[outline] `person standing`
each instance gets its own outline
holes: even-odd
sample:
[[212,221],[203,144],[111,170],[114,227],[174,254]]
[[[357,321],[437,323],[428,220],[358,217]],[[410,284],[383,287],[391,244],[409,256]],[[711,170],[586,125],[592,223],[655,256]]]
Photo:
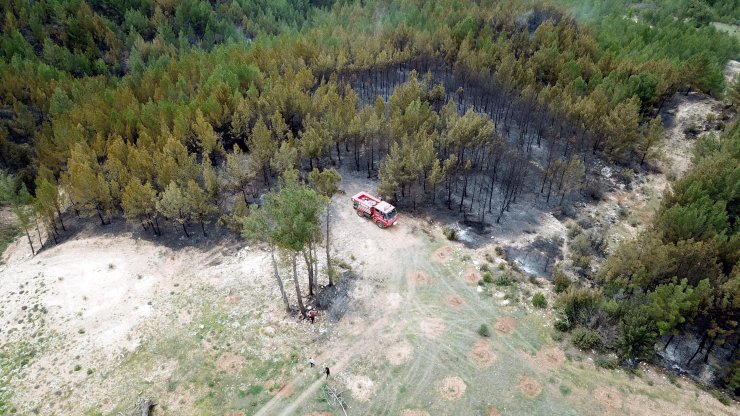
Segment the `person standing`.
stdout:
[[326,375],[327,380],[330,374],[330,370],[329,367],[325,367],[324,373],[326,374]]
[[312,356],[311,358],[310,356],[309,361],[310,366],[312,369],[315,365],[315,362]]

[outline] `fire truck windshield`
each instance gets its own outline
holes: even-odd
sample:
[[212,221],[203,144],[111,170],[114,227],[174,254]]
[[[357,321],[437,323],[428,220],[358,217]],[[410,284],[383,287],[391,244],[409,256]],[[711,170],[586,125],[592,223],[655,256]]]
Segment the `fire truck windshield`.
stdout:
[[384,218],[388,220],[389,220],[395,217],[397,213],[395,208],[389,212],[385,213],[384,214]]

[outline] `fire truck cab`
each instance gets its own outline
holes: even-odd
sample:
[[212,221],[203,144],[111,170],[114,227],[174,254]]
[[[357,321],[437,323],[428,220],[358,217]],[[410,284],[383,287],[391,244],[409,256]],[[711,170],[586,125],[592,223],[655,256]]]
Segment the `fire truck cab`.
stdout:
[[369,218],[380,228],[385,228],[391,226],[397,222],[397,212],[394,206],[378,198],[372,196],[368,193],[364,192],[360,192],[352,196],[353,207],[359,216]]

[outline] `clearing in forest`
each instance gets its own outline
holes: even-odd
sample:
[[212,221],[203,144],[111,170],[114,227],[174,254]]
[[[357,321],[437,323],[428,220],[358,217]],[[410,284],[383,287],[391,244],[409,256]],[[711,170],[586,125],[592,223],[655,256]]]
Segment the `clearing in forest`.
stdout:
[[[382,230],[356,216],[344,195],[335,198],[334,235],[337,258],[346,259],[353,272],[345,286],[349,303],[345,316],[333,320],[323,311],[313,326],[285,314],[269,268],[269,253],[240,243],[222,242],[208,249],[194,247],[166,248],[127,234],[114,238],[82,232],[79,238],[30,257],[18,240],[6,253],[0,295],[7,300],[2,308],[2,342],[17,349],[4,351],[5,356],[24,357],[24,351],[33,350],[18,377],[12,377],[10,401],[19,414],[116,414],[131,405],[140,391],[156,400],[158,415],[219,414],[295,415],[336,414],[341,411],[322,399],[325,385],[340,391],[352,415],[495,414],[567,415],[572,414],[735,414],[737,407],[726,407],[688,381],[679,388],[648,367],[638,379],[617,370],[600,369],[587,355],[565,353],[552,338],[551,313],[532,309],[528,298],[538,288],[521,276],[510,286],[473,283],[467,276],[487,264],[497,277],[502,259],[485,256],[487,248],[474,250],[444,239],[440,227],[405,213],[397,226]],[[347,195],[370,185],[368,181],[348,174],[341,185]],[[328,380],[321,374],[325,365],[332,369]],[[482,324],[488,328],[487,337],[479,334]],[[308,357],[314,357],[317,367],[308,366]]]

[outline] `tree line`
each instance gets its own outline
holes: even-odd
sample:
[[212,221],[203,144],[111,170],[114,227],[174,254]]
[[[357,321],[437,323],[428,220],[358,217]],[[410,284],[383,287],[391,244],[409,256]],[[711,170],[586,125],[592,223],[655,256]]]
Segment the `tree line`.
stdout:
[[[721,370],[722,384],[737,395],[740,391],[740,360],[738,356],[740,311],[740,234],[738,226],[740,207],[740,124],[736,121],[720,133],[703,136],[697,143],[694,152],[694,167],[668,191],[650,227],[633,240],[622,243],[607,259],[595,277],[596,288],[560,285],[561,294],[557,303],[562,316],[555,325],[562,330],[571,331],[582,339],[586,333],[594,339],[593,346],[616,349],[620,357],[626,360],[652,359],[657,342],[664,351],[671,347],[677,337],[696,340],[696,347],[683,364],[687,366],[696,361],[707,363],[714,350],[721,360],[730,364]],[[556,280],[567,282],[565,276],[556,276]]]

